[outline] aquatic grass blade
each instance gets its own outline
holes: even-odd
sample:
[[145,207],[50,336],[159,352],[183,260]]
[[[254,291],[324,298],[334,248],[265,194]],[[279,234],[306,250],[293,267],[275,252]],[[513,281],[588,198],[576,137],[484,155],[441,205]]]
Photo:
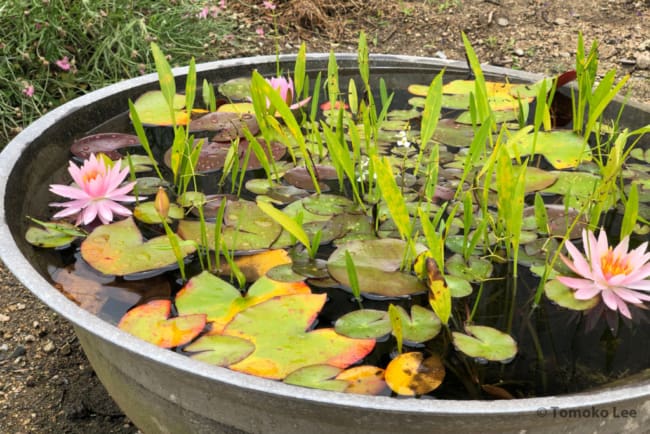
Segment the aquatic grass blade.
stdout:
[[269,203],[261,200],[257,200],[257,206],[266,214],[279,224],[307,248],[309,252],[311,249],[311,243],[308,236],[300,224],[283,212],[277,209]]

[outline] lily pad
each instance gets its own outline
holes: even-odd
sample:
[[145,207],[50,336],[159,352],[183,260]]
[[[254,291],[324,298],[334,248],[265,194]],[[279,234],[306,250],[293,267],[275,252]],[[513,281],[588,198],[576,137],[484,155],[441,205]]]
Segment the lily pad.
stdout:
[[247,129],[253,136],[259,132],[259,126],[254,116],[250,114],[241,114],[230,112],[212,112],[191,121],[189,126],[190,132],[208,131],[213,133],[212,141],[219,142],[229,142],[236,139],[245,137],[244,132]]
[[249,100],[251,97],[251,91],[250,89],[251,81],[250,77],[240,77],[238,78],[231,79],[219,85],[218,88],[219,93],[228,99],[234,101]]
[[457,253],[446,260],[445,267],[450,275],[456,276],[472,282],[480,282],[488,278],[492,275],[493,268],[492,264],[489,260],[483,259],[473,256],[470,257],[468,263],[466,263],[462,256]]
[[[142,123],[146,125],[168,126],[172,125],[172,119],[170,111],[162,91],[156,90],[143,93],[134,103],[135,108]],[[183,109],[185,105],[185,96],[180,94],[176,94],[173,99],[173,105],[175,120],[177,125],[186,125],[189,119],[187,112]]]
[[[328,270],[332,277],[344,285],[350,287],[345,258],[345,252],[349,251],[354,261],[361,292],[367,294],[372,294],[389,297],[397,297],[409,295],[426,291],[426,286],[414,275],[400,271],[401,263],[406,244],[403,240],[389,239],[351,241],[340,245],[332,254],[328,260]],[[419,251],[425,251],[425,247],[420,245]]]
[[249,356],[255,350],[255,345],[247,340],[231,336],[215,335],[206,335],[201,337],[194,342],[184,348],[184,352],[191,352],[190,357],[201,361],[219,366],[227,366],[240,361]]
[[70,149],[71,153],[77,157],[85,160],[89,158],[91,154],[103,153],[113,160],[119,160],[124,156],[116,150],[128,147],[141,146],[137,136],[129,134],[117,133],[100,133],[84,137],[74,141]]
[[419,344],[430,340],[437,336],[441,329],[441,321],[432,310],[426,308],[418,305],[411,306],[411,315],[408,314],[405,309],[400,306],[396,306],[401,322],[402,335],[404,340],[411,343]]
[[517,352],[517,344],[511,336],[493,328],[485,326],[473,325],[467,325],[465,328],[466,334],[458,332],[452,332],[452,337],[454,345],[456,349],[471,357],[478,359],[492,361],[498,361],[506,363],[512,360],[515,356]]
[[[247,282],[253,282],[266,275],[268,271],[281,265],[291,265],[292,261],[287,251],[282,249],[275,249],[249,255],[239,256],[235,258],[235,263],[239,269],[244,275]],[[228,263],[224,258],[220,264],[219,274],[224,275],[230,274],[231,270]]]
[[[161,236],[145,241],[133,219],[130,217],[124,220],[107,225],[98,226],[81,244],[81,253],[83,258],[94,268],[102,273],[120,276],[167,267],[177,263],[177,259],[167,236]],[[185,256],[195,251],[194,244],[185,242],[174,235],[180,246],[181,253]]]
[[229,283],[205,271],[190,279],[177,295],[175,301],[176,307],[179,313],[184,315],[198,313],[205,313],[212,324],[213,333],[219,333],[237,313],[246,308],[253,305],[281,295],[310,293],[309,287],[302,282],[277,282],[265,277],[258,279],[249,290],[246,297],[242,297],[240,292]]
[[41,227],[30,226],[25,234],[26,241],[34,246],[46,248],[57,248],[67,246],[76,239],[81,237],[85,237],[86,233],[70,223],[62,221],[56,222],[45,222],[41,223]]
[[425,359],[421,352],[410,352],[401,354],[392,360],[387,367],[385,373],[385,380],[389,387],[397,394],[407,396],[423,395],[432,391],[439,387],[445,376],[445,369],[441,358],[435,354]]
[[289,384],[318,389],[325,390],[343,392],[350,385],[347,381],[335,378],[343,369],[334,366],[323,364],[318,365],[306,366],[291,373],[284,379],[284,383]]
[[390,333],[392,329],[388,313],[384,311],[371,309],[361,309],[346,314],[337,319],[334,326],[337,333],[351,338],[364,339],[371,338],[378,339],[386,336]]
[[562,307],[573,310],[582,311],[590,309],[596,306],[600,300],[597,296],[587,300],[580,300],[576,299],[572,290],[557,280],[553,279],[546,282],[544,289],[546,296],[553,302]]
[[189,342],[199,335],[206,324],[206,315],[202,314],[186,315],[170,318],[171,300],[153,300],[145,304],[137,306],[125,314],[118,324],[119,328],[141,339],[164,348],[173,348]]
[[326,294],[298,294],[276,297],[250,307],[239,313],[226,327],[223,332],[226,335],[235,336],[250,340],[256,345],[255,351],[249,357],[229,367],[234,370],[272,379],[282,379],[299,368],[317,364],[327,364],[340,368],[344,368],[366,356],[374,347],[375,341],[371,339],[352,339],[339,335],[332,329],[319,329],[307,331],[326,301]]
[[[141,202],[134,208],[133,215],[139,221],[149,224],[160,224],[162,221],[155,207],[154,201],[149,201],[147,202]],[[177,220],[184,218],[184,210],[176,204],[170,204],[167,218],[167,222],[171,222],[173,218]]]
[[509,153],[512,158],[530,155],[534,150],[536,154],[541,154],[556,169],[564,169],[577,167],[582,161],[591,161],[591,152],[588,144],[585,144],[583,137],[569,130],[555,130],[551,131],[544,131],[538,132],[535,145],[533,148],[534,138],[534,134],[519,135],[518,140],[512,141],[508,141],[506,145]]
[[371,365],[362,365],[349,368],[339,373],[336,377],[337,380],[342,380],[347,381],[348,385],[344,392],[351,393],[369,395],[378,395],[384,391],[387,386],[385,380],[385,370]]

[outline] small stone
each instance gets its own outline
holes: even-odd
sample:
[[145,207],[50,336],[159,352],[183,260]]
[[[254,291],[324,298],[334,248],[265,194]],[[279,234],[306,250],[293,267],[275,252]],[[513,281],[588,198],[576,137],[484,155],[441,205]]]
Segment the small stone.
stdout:
[[53,342],[52,341],[48,341],[43,347],[42,350],[46,353],[52,353],[56,348]]
[[17,345],[14,350],[10,357],[11,358],[17,358],[22,356],[26,354],[26,348],[21,345]]
[[567,22],[567,20],[562,18],[558,18],[554,21],[554,25],[555,24],[559,26],[565,25]]
[[519,48],[515,48],[513,52],[516,56],[520,57],[524,56],[525,53],[523,49]]
[[623,58],[619,60],[619,64],[620,63],[625,66],[632,66],[636,65],[636,60],[634,59],[627,58]]
[[0,314],[0,322],[8,322],[10,319],[10,317],[6,315],[2,314]]
[[568,52],[564,51],[559,53],[559,57],[566,58],[570,58],[571,56],[572,55]]
[[640,53],[636,55],[636,64],[637,68],[645,70],[650,69],[650,53]]
[[504,27],[508,26],[509,22],[508,19],[502,17],[497,19],[497,24],[502,27]]
[[24,342],[28,343],[32,343],[32,342],[36,341],[36,337],[30,334],[24,337]]
[[60,348],[59,352],[61,355],[66,356],[70,354],[71,352],[71,348],[69,344],[67,343],[66,343]]

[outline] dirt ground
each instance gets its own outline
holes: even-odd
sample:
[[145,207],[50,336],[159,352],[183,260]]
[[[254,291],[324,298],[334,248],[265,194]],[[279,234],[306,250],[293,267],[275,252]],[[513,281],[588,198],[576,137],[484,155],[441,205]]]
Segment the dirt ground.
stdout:
[[[578,32],[583,32],[586,41],[600,40],[601,72],[614,68],[631,75],[628,87],[633,99],[650,105],[650,1],[606,0],[567,0],[559,1],[521,0],[427,0],[390,2],[374,0],[277,0],[276,21],[280,37],[274,38],[274,21],[269,10],[240,3],[228,2],[229,13],[238,13],[242,31],[253,34],[238,52],[225,52],[224,57],[273,54],[277,41],[282,52],[295,52],[301,41],[306,41],[309,51],[354,52],[359,30],[366,30],[372,52],[444,57],[462,60],[461,30],[469,36],[482,62],[543,73],[554,74],[572,68]],[[0,433],[131,433],[138,432],[112,401],[93,373],[68,323],[39,302],[3,266],[0,270]]]

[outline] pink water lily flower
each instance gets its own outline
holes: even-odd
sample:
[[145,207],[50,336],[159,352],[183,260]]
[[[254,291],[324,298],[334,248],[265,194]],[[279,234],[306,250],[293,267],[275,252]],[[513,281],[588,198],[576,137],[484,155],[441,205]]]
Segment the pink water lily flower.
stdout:
[[65,208],[52,217],[61,218],[77,215],[76,225],[82,224],[86,225],[98,218],[104,225],[113,221],[114,215],[127,216],[131,215],[131,211],[116,202],[133,202],[138,198],[126,195],[134,188],[135,182],[121,185],[129,173],[128,166],[120,171],[120,162],[116,162],[112,165],[103,158],[91,154],[89,159],[84,162],[83,166],[79,167],[70,161],[68,170],[76,184],[70,185],[50,184],[50,191],[62,197],[73,199],[67,202],[59,202],[51,203],[50,206]]
[[646,251],[649,242],[643,243],[632,251],[628,251],[629,237],[625,237],[615,248],[610,247],[604,230],[601,230],[597,239],[592,231],[583,230],[583,240],[586,257],[569,241],[565,242],[567,249],[573,261],[563,256],[562,259],[567,266],[580,277],[557,276],[557,280],[566,286],[575,290],[574,295],[577,300],[585,300],[600,296],[605,306],[614,311],[618,311],[627,318],[632,318],[628,304],[640,305],[645,301],[650,301],[650,253]]
[[[291,78],[278,77],[274,77],[267,80],[271,87],[279,93],[282,98],[287,104],[291,110],[293,110],[303,106],[308,103],[311,97],[305,99],[294,104],[292,104],[295,90],[293,82]],[[267,99],[267,105],[270,105],[270,103]]]

